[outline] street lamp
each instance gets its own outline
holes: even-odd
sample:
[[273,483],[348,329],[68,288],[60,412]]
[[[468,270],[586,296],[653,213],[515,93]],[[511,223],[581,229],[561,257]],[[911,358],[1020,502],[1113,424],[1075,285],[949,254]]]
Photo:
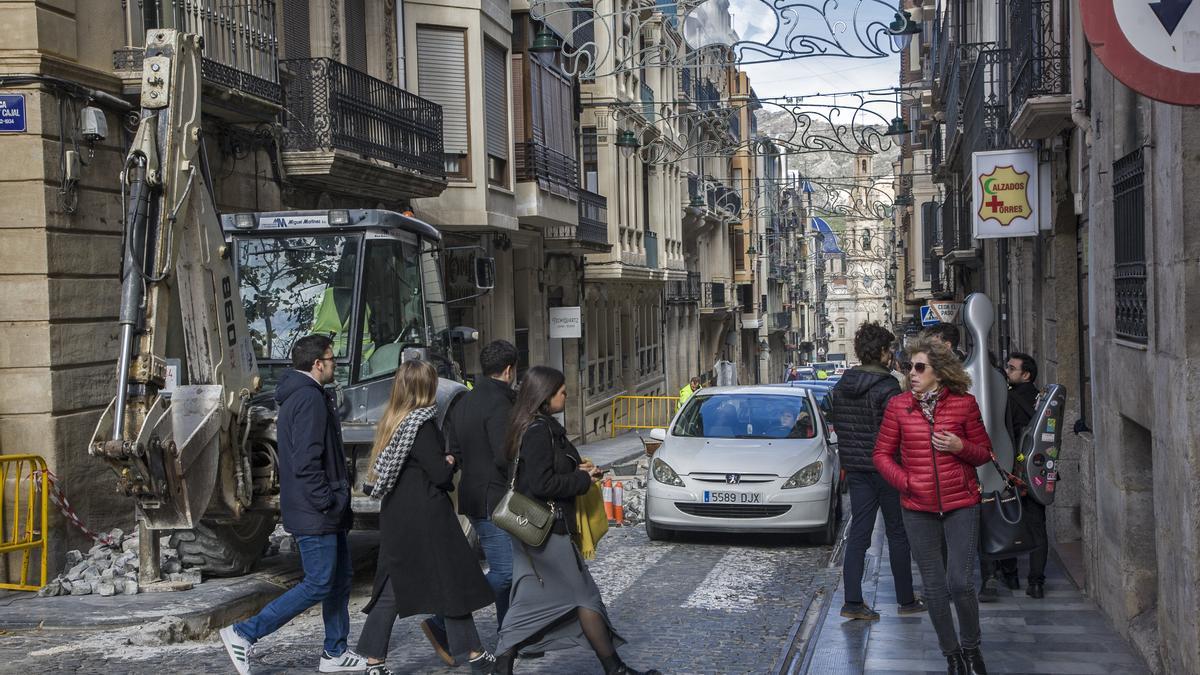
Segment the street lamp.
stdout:
[[636,135],[633,131],[628,129],[620,132],[615,143],[624,157],[629,158],[640,145]]
[[913,37],[911,36],[922,33],[920,25],[913,21],[909,12],[904,10],[900,10],[895,13],[893,22],[888,27],[888,32],[892,39],[894,46],[900,51],[907,49],[910,45]]
[[553,31],[543,24],[539,30],[532,45],[529,49],[530,52],[536,54],[549,54],[559,51],[559,43]]

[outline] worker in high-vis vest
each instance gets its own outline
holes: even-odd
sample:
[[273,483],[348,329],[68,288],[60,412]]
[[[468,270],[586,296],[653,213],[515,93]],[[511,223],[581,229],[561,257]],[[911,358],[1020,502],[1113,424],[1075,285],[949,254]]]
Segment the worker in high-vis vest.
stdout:
[[[325,289],[315,310],[311,333],[329,336],[333,342],[332,347],[335,356],[342,357],[347,354],[348,338],[351,327],[352,290],[348,288],[331,287]],[[365,330],[362,339],[362,354],[361,359],[365,362],[374,351],[375,347],[369,331]],[[367,320],[364,325],[369,325],[371,314],[369,306],[366,310]]]
[[699,377],[692,377],[689,383],[682,388],[679,393],[679,400],[677,406],[677,410],[681,409],[688,399],[698,391],[701,389],[701,381]]

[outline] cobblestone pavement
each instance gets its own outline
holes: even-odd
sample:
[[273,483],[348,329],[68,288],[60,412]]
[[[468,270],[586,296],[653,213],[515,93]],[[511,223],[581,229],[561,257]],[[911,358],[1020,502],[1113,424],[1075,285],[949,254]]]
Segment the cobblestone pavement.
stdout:
[[[641,525],[611,530],[590,567],[607,603],[615,626],[630,643],[620,650],[624,659],[636,668],[658,667],[665,673],[765,673],[771,670],[826,564],[829,548],[799,543],[794,538],[693,535],[670,542],[649,542]],[[227,673],[233,671],[217,639],[137,647],[139,630],[124,629],[88,632],[14,631],[0,636],[0,672],[53,673]],[[318,607],[255,646],[254,673],[313,672],[316,668],[323,628]],[[467,668],[447,669],[433,655],[414,617],[396,622],[389,666],[398,672],[439,674],[466,673]],[[518,661],[517,673],[599,673],[599,664],[589,650],[583,648],[549,653],[543,659]],[[351,644],[356,641],[364,616],[358,611],[368,599],[369,569],[356,585],[351,604]],[[490,608],[475,615],[486,646],[495,644],[494,611]],[[26,610],[15,604],[0,611],[36,611],[31,603]]]

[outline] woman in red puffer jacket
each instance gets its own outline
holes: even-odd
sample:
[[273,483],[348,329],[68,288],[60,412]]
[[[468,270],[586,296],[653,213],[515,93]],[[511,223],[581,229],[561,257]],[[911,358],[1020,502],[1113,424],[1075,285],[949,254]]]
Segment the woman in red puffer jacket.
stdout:
[[[951,674],[987,673],[979,647],[981,637],[978,603],[972,575],[977,566],[980,490],[975,468],[991,460],[991,445],[975,398],[967,392],[971,381],[957,357],[944,344],[922,337],[911,344],[907,350],[911,363],[901,364],[908,376],[909,392],[892,398],[886,408],[873,453],[873,462],[883,478],[900,491],[904,522],[912,553],[922,576],[926,604]],[[957,611],[959,627],[957,632],[950,606],[951,599]],[[941,556],[944,543],[947,557]]]

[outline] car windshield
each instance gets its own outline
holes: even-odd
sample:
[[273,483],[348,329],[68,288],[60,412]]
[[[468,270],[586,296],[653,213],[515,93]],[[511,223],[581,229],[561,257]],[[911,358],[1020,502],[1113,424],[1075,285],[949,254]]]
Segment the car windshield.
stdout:
[[738,393],[730,392],[707,395],[697,394],[689,400],[674,426],[673,435],[684,437],[718,438],[793,439],[812,438],[816,435],[813,412],[806,396]]

